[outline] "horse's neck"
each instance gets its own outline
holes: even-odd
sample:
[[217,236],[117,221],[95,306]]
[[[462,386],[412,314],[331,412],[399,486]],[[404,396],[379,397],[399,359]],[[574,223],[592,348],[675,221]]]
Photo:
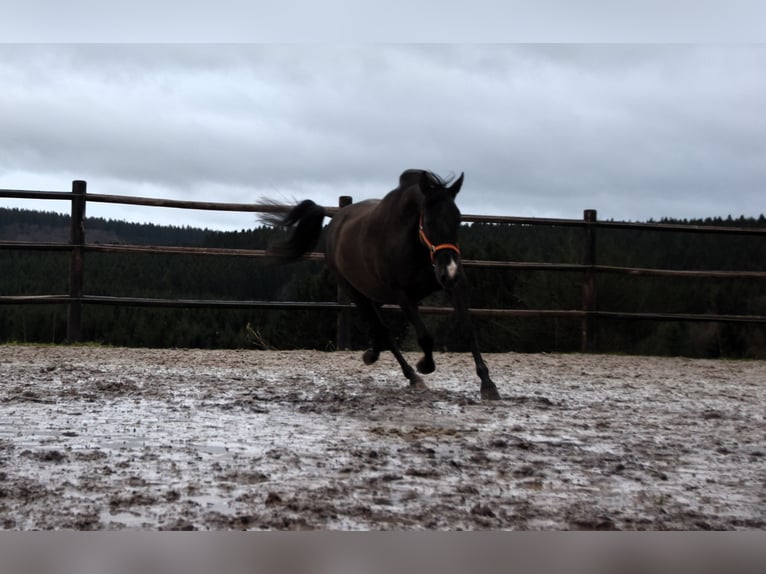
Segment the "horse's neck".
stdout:
[[366,229],[376,236],[387,236],[390,241],[385,243],[386,249],[400,249],[405,244],[412,240],[417,240],[417,227],[420,214],[420,206],[417,196],[410,190],[397,188],[386,195],[364,215]]
[[417,188],[411,186],[409,187],[400,187],[390,192],[383,198],[377,208],[382,212],[396,217],[399,222],[411,219],[418,220],[422,208],[423,200],[423,196]]

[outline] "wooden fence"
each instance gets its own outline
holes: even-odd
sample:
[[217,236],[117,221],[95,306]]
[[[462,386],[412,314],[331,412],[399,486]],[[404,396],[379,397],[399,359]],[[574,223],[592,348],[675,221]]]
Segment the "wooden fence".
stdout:
[[[300,302],[221,300],[158,299],[87,295],[84,281],[85,254],[89,252],[181,254],[207,256],[236,256],[261,259],[266,253],[262,250],[87,243],[86,237],[86,202],[90,202],[185,209],[266,213],[277,211],[279,207],[261,204],[243,204],[172,200],[87,193],[86,181],[75,180],[70,191],[0,190],[0,198],[16,198],[46,200],[62,200],[71,202],[71,224],[70,241],[61,243],[0,241],[0,249],[70,251],[69,292],[65,294],[22,296],[0,295],[0,304],[68,304],[67,340],[74,343],[81,340],[82,304],[161,307],[282,309],[305,310],[333,309],[338,311],[338,349],[347,347],[348,311],[352,306],[340,299],[333,302]],[[619,312],[598,310],[596,304],[596,275],[606,273],[639,276],[766,280],[766,271],[680,270],[606,266],[597,264],[597,229],[637,229],[656,232],[668,232],[766,236],[766,229],[734,227],[598,221],[596,210],[585,210],[582,220],[474,215],[462,215],[463,222],[578,227],[583,229],[582,263],[578,264],[471,260],[463,260],[463,266],[486,269],[499,268],[523,271],[574,272],[582,274],[582,304],[580,309],[471,309],[472,315],[495,317],[563,318],[581,321],[581,348],[584,353],[595,349],[596,322],[601,319],[676,321],[695,321],[766,324],[766,315],[741,315]],[[422,308],[424,313],[443,314],[452,312],[451,308],[427,306]],[[341,207],[352,199],[344,195],[338,202]],[[322,254],[312,253],[306,259],[321,260]],[[331,216],[340,207],[327,207]]]

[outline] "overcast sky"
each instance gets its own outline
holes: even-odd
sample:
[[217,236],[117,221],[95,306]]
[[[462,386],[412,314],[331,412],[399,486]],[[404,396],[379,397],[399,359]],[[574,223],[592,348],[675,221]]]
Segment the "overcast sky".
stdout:
[[[210,201],[256,202],[264,196],[279,200],[310,198],[325,205],[336,205],[338,195],[352,195],[355,200],[381,196],[395,187],[399,173],[408,168],[427,168],[443,175],[466,173],[458,204],[464,213],[578,218],[586,207],[598,209],[600,218],[643,220],[662,217],[757,216],[766,211],[766,45],[745,43],[661,44],[459,44],[321,43],[286,44],[0,44],[0,188],[68,190],[72,179],[87,179],[89,192]],[[255,215],[108,206],[91,203],[87,215],[217,228],[247,228],[256,224]],[[39,208],[41,204],[0,199],[0,205]],[[69,209],[61,204],[47,203],[45,209]]]

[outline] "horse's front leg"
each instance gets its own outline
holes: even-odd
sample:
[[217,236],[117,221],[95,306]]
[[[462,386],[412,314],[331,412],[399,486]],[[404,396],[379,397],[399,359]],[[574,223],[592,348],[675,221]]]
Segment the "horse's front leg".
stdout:
[[465,333],[469,338],[471,352],[475,362],[476,372],[481,381],[481,398],[484,400],[497,400],[501,398],[496,386],[489,376],[489,370],[480,353],[478,342],[468,309],[467,295],[465,285],[465,278],[463,277],[450,292],[453,302],[461,332]]
[[431,374],[435,369],[435,364],[433,358],[433,350],[434,342],[433,338],[426,328],[418,309],[418,303],[405,295],[400,298],[400,306],[408,320],[415,326],[418,344],[423,351],[424,355],[416,364],[417,371],[422,374]]

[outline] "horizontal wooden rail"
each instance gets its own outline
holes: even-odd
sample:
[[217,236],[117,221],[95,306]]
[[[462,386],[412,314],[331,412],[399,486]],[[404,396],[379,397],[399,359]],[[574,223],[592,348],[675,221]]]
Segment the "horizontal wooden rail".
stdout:
[[[489,269],[507,269],[517,271],[572,272],[593,271],[599,273],[620,274],[636,276],[725,279],[766,279],[766,271],[689,270],[625,267],[616,266],[571,264],[540,262],[518,262],[463,259],[462,264],[466,267]],[[113,253],[164,254],[208,256],[223,256],[257,258],[267,258],[266,250],[201,247],[119,244],[86,244],[82,247],[87,252]],[[0,241],[0,249],[63,251],[71,250],[71,244],[58,242],[36,243],[30,242]],[[325,256],[317,251],[303,256],[304,260],[322,261]]]
[[36,243],[30,242],[8,241],[0,241],[0,249],[7,250],[41,251],[71,251],[73,246],[69,243],[53,242],[40,242]]
[[61,200],[72,201],[72,193],[69,191],[47,191],[25,190],[18,190],[0,189],[0,197],[22,199],[49,200]]
[[636,313],[626,312],[596,311],[592,314],[597,318],[601,319],[624,320],[645,320],[668,321],[697,322],[749,323],[752,324],[762,324],[766,323],[766,316],[758,315],[705,314],[671,313]]
[[461,221],[465,223],[479,223],[505,225],[571,227],[579,227],[592,226],[597,228],[692,233],[713,234],[722,234],[766,236],[766,228],[708,225],[680,224],[650,223],[603,221],[588,222],[578,219],[544,218],[529,217],[497,216],[462,214]]
[[[239,212],[278,213],[285,211],[288,206],[268,203],[230,203],[178,200],[159,198],[137,197],[89,193],[86,198],[91,202],[117,204],[182,209],[216,211]],[[335,207],[325,207],[328,215],[332,215],[339,209]]]
[[[355,308],[350,304],[343,304],[335,302],[311,302],[239,300],[217,300],[144,298],[86,295],[76,299],[81,303],[117,306],[154,307],[171,308],[197,308],[283,310],[329,310],[336,311]],[[589,314],[596,318],[615,320],[674,321],[695,322],[717,322],[755,324],[766,324],[766,316],[719,314],[649,313],[637,313],[602,311],[596,311]],[[473,308],[469,310],[472,316],[495,318],[547,318],[582,319],[589,315],[587,311],[576,310],[505,309],[500,308]],[[0,296],[0,304],[69,304],[73,300],[69,295],[54,295]],[[454,313],[451,307],[423,306],[420,309],[423,314],[446,315]],[[399,307],[394,305],[383,305],[383,311],[399,311]]]
[[[753,235],[766,236],[766,228],[733,226],[681,224],[599,221],[587,223],[581,219],[549,218],[468,214],[463,214],[460,219],[466,223],[576,227],[590,225],[600,228],[625,229],[656,231],[667,231],[687,233]],[[87,201],[92,202],[141,206],[216,211],[277,213],[285,210],[287,206],[267,203],[232,203],[193,201],[93,193],[87,193]],[[0,197],[46,200],[72,200],[72,193],[63,191],[45,191],[0,189]],[[331,216],[340,208],[333,206],[324,206],[325,211]]]
[[676,224],[652,223],[616,222],[608,221],[598,221],[591,224],[598,228],[607,229],[638,230],[707,234],[732,235],[749,235],[766,237],[766,228],[728,226],[712,225]]
[[4,295],[0,296],[0,304],[4,304],[8,305],[13,304],[68,304],[72,302],[72,298],[66,294],[58,294],[56,295]]
[[[268,203],[230,203],[180,200],[134,196],[87,193],[87,202],[156,207],[195,210],[238,212],[278,213],[286,210],[290,206]],[[0,189],[0,197],[22,199],[53,200],[72,200],[72,192],[50,191],[16,190]],[[325,210],[330,217],[337,212],[338,207],[326,206]]]

